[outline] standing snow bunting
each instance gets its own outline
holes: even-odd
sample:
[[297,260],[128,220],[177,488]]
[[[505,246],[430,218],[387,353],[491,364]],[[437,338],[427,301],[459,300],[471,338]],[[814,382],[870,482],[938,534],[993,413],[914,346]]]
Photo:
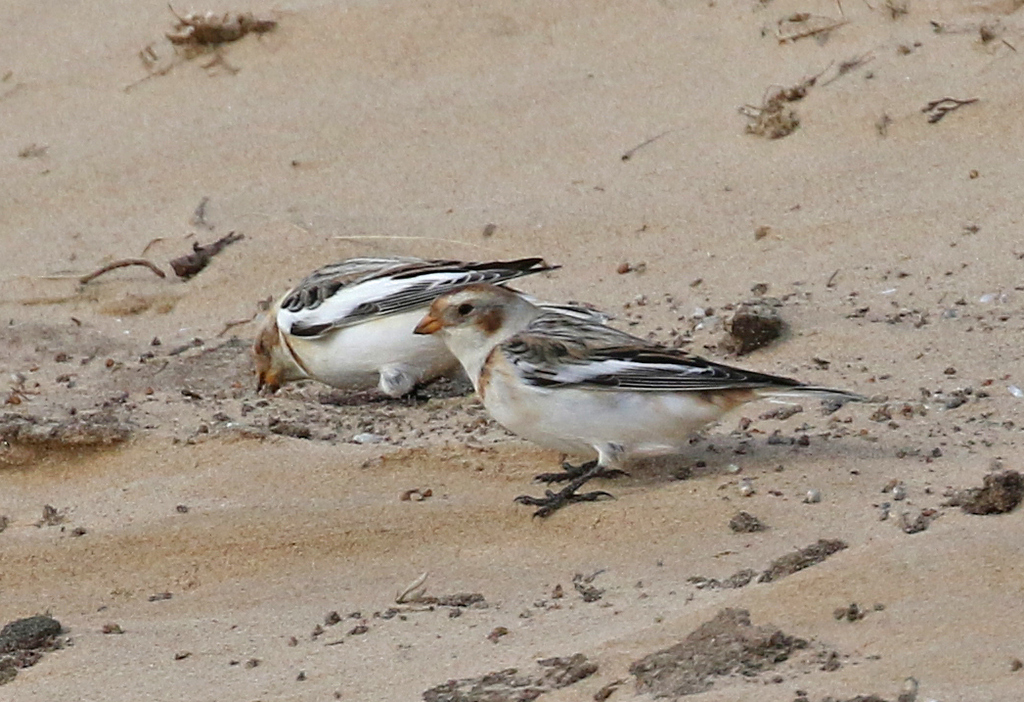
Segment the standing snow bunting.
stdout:
[[863,398],[848,392],[801,384],[796,380],[737,369],[646,341],[591,320],[551,314],[510,291],[481,283],[438,297],[415,329],[417,334],[440,336],[462,365],[491,416],[509,430],[544,447],[597,458],[579,466],[563,465],[564,472],[537,476],[546,482],[569,481],[565,488],[541,498],[520,495],[518,502],[539,507],[536,516],[546,516],[568,503],[594,500],[610,494],[602,491],[579,494],[577,490],[591,478],[621,475],[620,465],[631,456],[676,453],[684,447],[692,433],[744,403],[764,397],[813,395],[855,401]]

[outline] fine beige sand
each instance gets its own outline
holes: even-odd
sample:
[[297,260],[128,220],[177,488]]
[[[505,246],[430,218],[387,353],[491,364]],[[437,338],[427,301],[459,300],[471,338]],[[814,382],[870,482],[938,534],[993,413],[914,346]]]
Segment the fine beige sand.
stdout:
[[[36,425],[35,439],[7,435],[0,457],[0,623],[46,611],[63,623],[71,642],[0,687],[0,700],[414,700],[441,683],[582,652],[598,672],[542,700],[586,700],[618,678],[612,701],[640,699],[629,664],[682,638],[727,606],[839,654],[840,669],[827,672],[805,658],[752,677],[723,677],[698,699],[784,701],[875,694],[894,701],[906,677],[918,679],[920,700],[1021,700],[1023,692],[1024,513],[977,516],[943,505],[950,490],[975,486],[997,465],[1020,470],[1024,371],[1021,348],[1024,289],[1024,11],[1019,0],[849,0],[524,2],[263,0],[176,7],[177,11],[251,11],[280,25],[190,60],[177,59],[164,35],[175,21],[163,2],[49,4],[7,0],[0,11],[0,396],[5,427]],[[587,301],[616,315],[615,325],[730,363],[859,392],[879,400],[824,415],[813,401],[788,419],[762,418],[778,405],[749,405],[706,432],[684,456],[634,467],[629,478],[599,484],[617,499],[573,506],[541,521],[512,498],[542,492],[531,476],[554,468],[559,457],[504,433],[472,398],[445,386],[417,400],[358,399],[311,383],[258,397],[247,349],[256,325],[240,323],[315,267],[351,256],[392,254],[478,259],[541,255],[564,268],[520,285],[545,299]],[[737,359],[719,350],[719,322],[763,283],[789,327],[779,342]],[[732,589],[698,589],[688,577],[724,578],[823,539],[843,539],[850,547],[783,580]],[[820,75],[792,109],[800,126],[782,139],[749,134],[740,110]],[[167,262],[233,231],[244,234],[191,281],[175,279]],[[426,596],[482,593],[487,607],[396,606],[395,594],[426,571]],[[141,266],[115,270],[81,286],[77,278],[115,260],[141,256],[169,273],[163,280]],[[922,108],[939,98],[976,99],[932,123]],[[739,509],[759,517],[770,529],[737,535],[727,524]],[[584,602],[572,579],[597,573],[598,601]],[[870,611],[860,622],[838,621],[833,610],[855,603]],[[810,37],[779,41],[828,21],[845,24]],[[918,534],[901,529],[924,511],[934,519]],[[149,45],[156,59],[151,77],[137,54]],[[37,527],[45,504],[65,521]],[[102,431],[127,440],[91,446]],[[402,500],[414,488],[431,497]]]

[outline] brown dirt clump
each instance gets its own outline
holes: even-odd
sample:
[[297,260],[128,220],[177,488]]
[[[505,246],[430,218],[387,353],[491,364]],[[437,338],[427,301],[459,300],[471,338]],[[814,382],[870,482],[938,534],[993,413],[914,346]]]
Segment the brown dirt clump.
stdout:
[[745,302],[738,306],[727,326],[728,336],[722,345],[740,356],[767,345],[781,336],[784,330],[784,323],[775,305],[765,301]]
[[983,486],[960,491],[947,504],[961,507],[966,513],[981,515],[1006,513],[1016,508],[1024,497],[1024,476],[1013,470],[987,474],[983,480]]
[[840,540],[830,540],[820,539],[818,542],[802,549],[787,554],[775,560],[761,575],[758,580],[759,583],[770,582],[777,580],[823,561],[835,553],[849,547],[846,543]]
[[42,656],[41,650],[56,647],[56,639],[63,629],[59,621],[44,614],[11,621],[0,630],[0,685],[7,683],[15,678],[19,669],[33,666]]
[[749,610],[728,608],[722,610],[713,618],[688,635],[682,642],[644,657],[630,666],[630,671],[637,679],[637,690],[658,697],[676,697],[704,692],[712,687],[716,678],[734,675],[754,676],[788,659],[793,652],[808,647],[806,640],[787,635],[777,628],[769,625],[755,627],[751,625]]
[[67,419],[60,419],[8,412],[0,415],[0,440],[10,444],[16,444],[70,448],[78,448],[113,445],[128,440],[134,427],[111,412],[101,411],[96,413],[76,415]]
[[475,678],[452,680],[425,691],[422,696],[425,702],[531,702],[547,692],[569,686],[594,674],[598,668],[597,664],[587,660],[586,656],[578,653],[568,657],[560,657],[538,660],[540,670],[531,674],[521,673],[514,667]]

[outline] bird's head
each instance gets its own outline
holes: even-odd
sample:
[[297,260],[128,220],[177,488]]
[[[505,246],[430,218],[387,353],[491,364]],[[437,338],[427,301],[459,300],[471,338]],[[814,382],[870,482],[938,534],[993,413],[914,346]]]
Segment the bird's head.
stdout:
[[541,311],[514,291],[502,287],[485,284],[474,284],[438,297],[414,330],[416,334],[437,334],[443,339],[453,353],[469,371],[478,356],[485,356],[493,347],[526,327]]
[[257,391],[275,393],[284,383],[306,377],[296,362],[291,351],[282,339],[276,320],[276,310],[271,310],[260,325],[253,343],[252,351],[257,379]]

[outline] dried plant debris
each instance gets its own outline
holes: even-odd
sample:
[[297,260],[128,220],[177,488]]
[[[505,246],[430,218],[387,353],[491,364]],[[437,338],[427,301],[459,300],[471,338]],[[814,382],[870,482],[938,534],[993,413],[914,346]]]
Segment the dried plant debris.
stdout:
[[973,104],[979,101],[979,98],[974,98],[963,100],[947,97],[929,102],[921,111],[926,114],[928,123],[936,123],[943,119],[947,114],[958,109],[963,106]]
[[603,569],[597,571],[590,575],[586,576],[581,573],[576,573],[572,580],[574,588],[585,602],[592,602],[600,600],[604,593],[604,589],[598,588],[592,584],[595,578],[605,571]]
[[692,576],[687,578],[687,582],[694,585],[698,589],[707,589],[711,590],[724,589],[735,589],[745,587],[757,576],[757,572],[752,569],[744,569],[735,573],[725,580],[721,580],[699,576]]
[[[756,576],[758,583],[767,583],[775,581],[823,561],[836,552],[847,548],[847,544],[840,540],[822,540],[803,549],[789,553],[777,559],[758,576],[754,569],[743,569],[724,580],[699,576],[688,577],[686,581],[699,589],[730,589],[746,587]],[[733,520],[746,512],[740,512]]]
[[745,511],[739,511],[729,520],[729,528],[736,533],[752,533],[766,530],[767,526],[759,519],[755,516]]
[[1024,476],[1013,469],[986,475],[983,480],[983,486],[979,488],[971,488],[956,492],[945,505],[951,506],[960,506],[965,512],[978,515],[999,514],[1012,511],[1019,505],[1024,497]]
[[886,13],[889,15],[890,19],[895,20],[909,13],[909,0],[885,0],[883,7]]
[[100,411],[91,414],[81,413],[67,419],[47,418],[15,413],[0,413],[0,440],[12,445],[17,444],[34,446],[75,448],[109,446],[126,441],[131,435],[134,428],[132,423],[106,411]]
[[736,675],[751,677],[770,669],[785,661],[796,651],[808,647],[808,641],[786,634],[772,625],[752,627],[748,610],[730,608],[721,610],[715,617],[691,633],[680,643],[642,658],[630,665],[630,673],[637,677],[637,691],[659,697],[677,697],[705,692],[713,687],[717,678]]
[[278,24],[276,20],[257,18],[251,13],[237,13],[228,12],[223,14],[191,12],[181,16],[169,5],[170,10],[177,20],[173,31],[165,35],[170,42],[176,46],[191,50],[203,47],[213,47],[238,40],[250,33],[263,34],[274,30]]
[[778,20],[776,27],[776,37],[780,44],[795,42],[801,39],[812,37],[816,37],[821,41],[827,40],[828,36],[832,31],[841,27],[848,23],[846,19],[838,20],[805,12],[797,12]]
[[40,145],[33,143],[24,147],[18,151],[18,157],[22,159],[35,158],[40,158],[45,155],[49,147],[46,145]]
[[725,349],[742,355],[763,347],[780,337],[786,327],[777,309],[781,302],[767,298],[764,300],[745,302],[739,305],[731,318],[726,324],[726,329],[729,335],[721,344]]
[[277,28],[277,20],[256,17],[251,13],[229,12],[221,14],[191,12],[181,16],[169,5],[170,10],[176,20],[173,31],[164,34],[174,49],[174,55],[167,59],[163,59],[151,43],[137,53],[146,73],[144,77],[125,86],[124,90],[128,92],[142,83],[152,78],[165,75],[179,65],[200,56],[212,54],[212,58],[202,67],[207,70],[222,68],[232,75],[240,70],[228,64],[222,49],[226,44],[236,41],[249,34],[261,35]]
[[825,86],[830,84],[874,59],[874,55],[869,52],[868,53],[852,56],[851,58],[840,61],[836,66],[834,75],[821,82],[819,86]]
[[57,526],[65,522],[67,518],[65,510],[59,510],[51,505],[47,504],[43,507],[41,519],[35,523],[35,527],[52,526]]
[[43,651],[61,648],[61,643],[56,639],[63,631],[61,623],[45,614],[11,621],[0,630],[0,686],[14,679],[19,669],[30,667],[40,660]]
[[761,575],[758,579],[758,583],[772,582],[819,563],[825,560],[830,556],[849,547],[843,540],[832,540],[820,539],[818,542],[802,549],[787,554],[775,560]]
[[162,270],[150,261],[143,259],[122,259],[105,265],[93,272],[83,276],[79,279],[79,283],[84,285],[90,282],[96,278],[109,272],[120,268],[132,266],[142,266],[148,268],[161,279],[167,277]]
[[857,603],[851,603],[850,605],[837,608],[833,611],[833,617],[838,621],[843,621],[854,622],[859,621],[866,616],[866,610],[862,609]]
[[531,702],[547,692],[567,687],[596,673],[598,669],[597,664],[588,660],[584,655],[578,653],[568,657],[549,658],[536,661],[540,669],[530,673],[522,673],[515,667],[487,674],[480,677],[452,680],[423,692],[422,699],[426,702]]
[[820,76],[816,75],[806,79],[799,84],[786,88],[774,87],[769,89],[760,106],[744,105],[739,111],[750,120],[746,128],[746,133],[773,139],[778,139],[789,135],[801,124],[795,112],[787,104],[805,98],[810,88],[814,86]]
[[486,609],[488,605],[482,593],[456,593],[449,595],[435,596],[419,595],[406,599],[405,602],[423,605],[458,608],[467,608],[472,607],[476,609]]
[[203,270],[210,262],[213,257],[219,253],[227,246],[244,238],[244,235],[232,232],[211,244],[203,246],[193,242],[193,252],[172,260],[170,264],[176,275],[181,278],[187,280],[193,277]]

